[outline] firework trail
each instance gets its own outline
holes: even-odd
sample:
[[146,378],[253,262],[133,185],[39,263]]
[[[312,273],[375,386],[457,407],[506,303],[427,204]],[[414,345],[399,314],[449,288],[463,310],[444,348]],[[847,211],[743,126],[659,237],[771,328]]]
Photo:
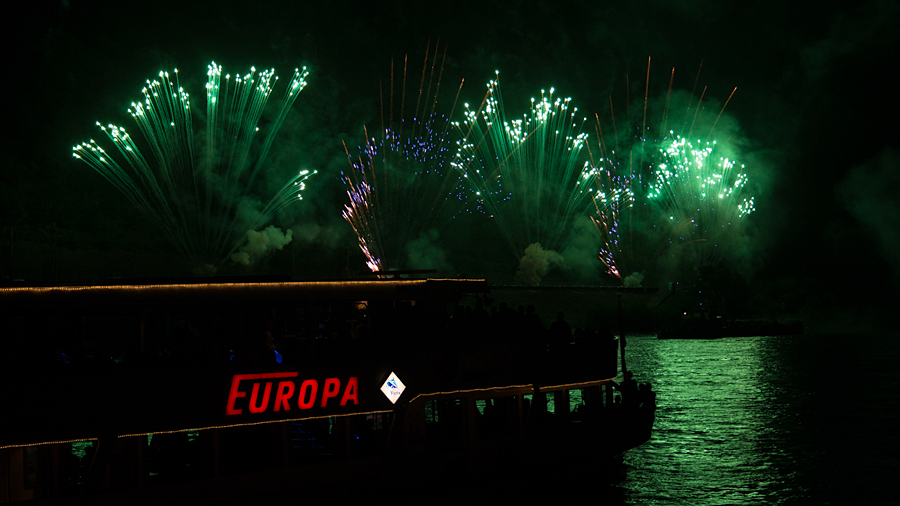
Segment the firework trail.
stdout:
[[[342,175],[349,200],[342,213],[357,235],[359,246],[367,258],[367,265],[371,271],[416,267],[414,257],[421,252],[411,251],[423,242],[433,242],[452,221],[460,206],[459,178],[450,165],[455,152],[450,138],[452,126],[448,116],[436,112],[446,49],[439,59],[437,44],[433,52],[426,50],[414,109],[407,109],[407,59],[404,58],[399,98],[394,93],[394,72],[392,64],[387,123],[384,117],[384,95],[382,91],[382,115],[380,132],[373,137],[365,127],[365,144],[358,147],[358,155],[354,158],[344,146],[350,166]],[[399,113],[395,115],[395,98],[398,98]],[[456,103],[454,99],[450,115]]]
[[289,180],[256,215],[252,223],[238,223],[237,206],[247,204],[254,183],[264,165],[275,136],[297,96],[306,85],[307,69],[296,69],[275,112],[261,145],[255,141],[261,117],[278,78],[273,69],[257,72],[255,68],[243,76],[222,75],[222,67],[213,62],[208,66],[206,90],[206,127],[203,142],[195,141],[190,97],[180,84],[177,69],[172,73],[160,71],[157,79],[147,81],[142,102],[132,103],[128,111],[136,122],[155,161],[151,163],[124,127],[96,123],[115,145],[124,165],[92,139],[73,147],[73,156],[84,161],[120,191],[161,229],[176,249],[196,268],[214,272],[243,241],[247,230],[252,230],[265,223],[279,210],[300,199],[305,180],[312,174],[304,170]]
[[635,175],[631,167],[623,168],[616,151],[610,149],[605,143],[598,115],[595,115],[596,121],[595,129],[599,157],[595,158],[589,142],[587,145],[592,164],[597,170],[596,184],[598,189],[593,195],[594,213],[591,219],[601,239],[599,257],[605,268],[605,272],[621,281],[622,277],[621,269],[624,241],[621,223],[622,214],[634,207],[635,199],[634,186],[640,186],[640,175]]
[[453,163],[484,212],[495,221],[516,258],[526,261],[534,245],[545,251],[562,251],[573,238],[575,220],[589,216],[592,206],[597,170],[579,155],[588,135],[580,131],[584,120],[576,118],[577,107],[569,111],[571,98],[553,98],[554,89],[542,91],[539,99],[532,98],[530,111],[520,119],[507,119],[501,95],[498,72],[496,78],[488,83],[486,96],[480,107],[473,110],[467,104],[463,124],[455,123],[464,137],[458,143],[458,152]]
[[736,233],[744,219],[755,210],[753,197],[744,197],[744,188],[748,179],[742,164],[738,169],[734,160],[715,156],[716,142],[691,141],[676,135],[660,153],[654,179],[649,184],[648,199],[655,204],[669,224],[671,244],[694,244],[703,246],[699,251],[701,265],[714,265],[722,259],[730,237]]
[[591,217],[597,231],[601,238],[599,257],[605,268],[606,273],[621,280],[622,276],[618,266],[622,263],[619,259],[622,255],[623,235],[620,224],[622,214],[625,210],[633,208],[635,200],[635,195],[632,189],[633,178],[629,175],[619,174],[609,169],[601,169],[599,177],[598,190],[594,200],[596,215]]

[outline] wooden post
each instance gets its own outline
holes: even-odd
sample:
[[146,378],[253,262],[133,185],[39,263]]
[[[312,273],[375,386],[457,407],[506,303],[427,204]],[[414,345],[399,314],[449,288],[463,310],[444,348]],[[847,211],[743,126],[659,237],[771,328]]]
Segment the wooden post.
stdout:
[[338,420],[341,426],[341,432],[343,433],[344,445],[344,460],[352,460],[352,443],[353,433],[351,421],[351,416],[343,416],[338,418]]
[[142,354],[145,350],[146,332],[147,316],[143,311],[140,316],[140,343],[139,350]]
[[10,486],[9,477],[10,479],[10,473],[9,462],[11,450],[9,447],[5,449],[0,449],[0,503],[7,503],[11,501]]
[[51,447],[51,453],[49,466],[50,472],[50,483],[49,494],[51,498],[60,498],[62,489],[61,482],[62,474],[60,471],[60,444],[53,444]]
[[554,392],[555,414],[554,418],[560,423],[557,424],[561,427],[566,427],[569,419],[570,410],[569,401],[569,390],[559,390]]
[[96,492],[102,487],[104,480],[108,485],[107,473],[116,440],[115,436],[105,435],[97,440],[95,449],[77,501],[78,506],[93,504],[94,499]]
[[216,428],[211,429],[212,443],[213,472],[213,477],[217,479],[220,477],[220,468],[219,435],[219,430],[220,429]]
[[623,376],[627,371],[625,356],[625,350],[626,344],[624,326],[623,318],[622,313],[622,296],[620,293],[618,296],[618,315],[620,335],[619,339],[620,343],[619,344],[621,361],[621,365]]
[[281,422],[282,456],[282,468],[288,468],[290,464],[291,434],[290,428],[289,426],[290,422]]
[[137,482],[137,489],[143,489],[146,484],[146,475],[147,473],[145,465],[145,455],[148,444],[148,439],[146,435],[142,435],[134,437],[136,466]]
[[463,428],[466,439],[467,453],[471,456],[476,447],[479,436],[479,428],[476,419],[476,415],[477,409],[474,396],[469,396],[464,398],[465,400],[465,423]]
[[29,500],[33,499],[33,489],[25,489],[25,455],[26,447],[15,447],[8,449],[8,496],[10,502]]
[[517,408],[518,417],[517,415],[518,432],[518,436],[516,439],[520,440],[524,437],[524,433],[525,425],[524,427],[523,404],[523,394],[518,394],[515,396]]

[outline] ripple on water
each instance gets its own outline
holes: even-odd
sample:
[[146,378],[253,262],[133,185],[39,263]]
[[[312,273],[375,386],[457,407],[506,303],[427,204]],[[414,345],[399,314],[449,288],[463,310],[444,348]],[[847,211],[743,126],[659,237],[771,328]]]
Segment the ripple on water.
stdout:
[[[629,336],[626,359],[639,382],[650,382],[658,393],[659,407],[651,441],[625,454],[624,477],[618,484],[624,504],[712,505],[717,504],[837,504],[857,502],[898,503],[893,484],[900,471],[898,459],[900,416],[900,378],[896,366],[900,357],[900,336],[884,334],[832,334],[779,337],[730,338],[715,340],[659,340],[652,336]],[[867,373],[863,389],[851,379],[851,372],[862,369]]]

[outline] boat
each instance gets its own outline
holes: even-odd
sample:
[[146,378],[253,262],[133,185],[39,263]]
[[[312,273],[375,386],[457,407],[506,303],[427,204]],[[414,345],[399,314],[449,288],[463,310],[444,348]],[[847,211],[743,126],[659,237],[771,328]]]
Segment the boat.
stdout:
[[677,325],[668,327],[660,331],[657,335],[657,339],[718,339],[724,337],[724,326],[717,320],[696,319],[698,320],[686,320]]
[[723,334],[727,337],[773,336],[801,335],[804,334],[804,326],[802,321],[798,321],[783,322],[772,320],[728,320],[723,325]]
[[658,339],[715,339],[729,337],[772,336],[803,335],[804,329],[802,321],[782,322],[770,320],[732,320],[716,318],[718,319],[694,319],[686,320],[676,325],[665,328],[657,334]]
[[[611,339],[551,343],[509,319],[499,326],[479,303],[490,290],[487,281],[478,279],[379,279],[295,282],[290,280],[236,278],[165,282],[134,280],[105,285],[0,288],[0,317],[4,323],[2,403],[7,414],[0,437],[0,482],[0,502],[30,500],[109,504],[208,503],[295,494],[330,494],[399,480],[423,484],[450,479],[478,480],[490,475],[531,473],[535,467],[581,459],[603,465],[650,439],[656,403],[648,398],[617,403],[617,340]],[[477,301],[474,311],[463,310],[462,301]]]

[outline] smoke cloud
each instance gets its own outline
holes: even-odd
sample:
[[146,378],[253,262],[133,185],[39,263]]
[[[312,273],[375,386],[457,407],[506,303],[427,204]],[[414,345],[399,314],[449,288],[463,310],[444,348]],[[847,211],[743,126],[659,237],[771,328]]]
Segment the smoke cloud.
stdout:
[[524,283],[534,286],[540,285],[541,277],[547,274],[551,267],[564,263],[564,257],[556,251],[543,249],[540,243],[534,243],[525,248],[524,255],[520,260],[519,268],[516,274]]
[[852,169],[838,187],[838,192],[849,212],[863,225],[863,229],[877,240],[880,245],[883,256],[893,269],[896,275],[900,277],[900,257],[896,254],[900,249],[900,201],[895,190],[900,184],[900,153],[891,149],[886,149],[877,156]]
[[296,233],[297,238],[301,243],[315,245],[327,249],[334,249],[344,245],[347,233],[345,229],[350,228],[343,221],[323,225],[313,222],[306,222],[296,225],[291,229]]
[[293,234],[293,230],[289,229],[284,234],[280,228],[274,226],[270,226],[259,232],[252,230],[247,230],[247,244],[241,247],[240,251],[231,255],[231,260],[236,263],[247,266],[255,263],[268,254],[275,250],[282,250],[285,245],[291,242]]
[[600,275],[603,266],[598,257],[598,253],[600,245],[600,237],[592,221],[586,215],[577,219],[573,225],[573,234],[561,254],[564,260],[561,265],[567,277],[578,284],[587,285],[594,284],[600,281]]
[[623,281],[623,286],[630,288],[640,288],[642,282],[644,278],[643,274],[639,272],[635,272],[630,275],[626,276]]
[[433,228],[426,232],[422,232],[417,239],[412,240],[406,245],[406,249],[408,256],[408,266],[412,269],[437,269],[439,273],[446,273],[452,271],[452,267],[446,257],[446,252],[438,245],[439,239],[439,234],[437,230]]

